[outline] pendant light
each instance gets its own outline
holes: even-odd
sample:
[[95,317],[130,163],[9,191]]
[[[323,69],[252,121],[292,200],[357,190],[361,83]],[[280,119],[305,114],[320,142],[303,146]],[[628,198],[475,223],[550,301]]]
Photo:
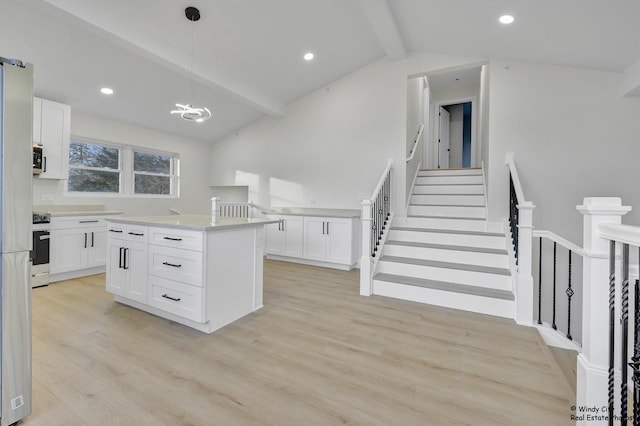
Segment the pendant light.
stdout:
[[[190,104],[181,104],[177,103],[174,105],[178,108],[173,110],[172,109],[171,114],[179,114],[185,120],[200,123],[211,118],[211,113],[209,109],[205,107],[197,107]],[[194,7],[187,7],[185,10],[185,17],[191,22],[192,30],[192,44],[191,59],[190,82],[190,95],[193,99],[193,68],[194,46],[194,23],[200,19],[200,13],[198,9]]]

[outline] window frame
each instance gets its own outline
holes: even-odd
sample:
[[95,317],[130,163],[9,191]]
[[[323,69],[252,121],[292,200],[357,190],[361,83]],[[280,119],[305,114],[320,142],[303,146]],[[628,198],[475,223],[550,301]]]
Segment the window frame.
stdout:
[[[69,145],[72,142],[98,145],[118,149],[119,153],[119,163],[118,167],[119,179],[119,192],[93,192],[69,191],[68,178],[64,180],[64,195],[71,197],[132,198],[179,198],[180,194],[180,157],[178,153],[165,151],[144,147],[120,144],[91,138],[72,135],[69,141]],[[134,167],[134,152],[139,152],[148,154],[166,156],[170,158],[170,174],[142,172],[135,172]],[[147,194],[135,192],[135,173],[148,175],[167,176],[170,178],[170,194]],[[69,172],[72,169],[116,172],[116,169],[110,169],[82,166],[71,166],[68,155],[66,160]]]

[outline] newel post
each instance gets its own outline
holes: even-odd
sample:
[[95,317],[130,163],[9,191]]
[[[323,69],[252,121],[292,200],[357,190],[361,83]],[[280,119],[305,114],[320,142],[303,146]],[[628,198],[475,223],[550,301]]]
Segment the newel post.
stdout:
[[[577,210],[583,214],[583,239],[584,253],[583,266],[582,351],[577,358],[577,407],[608,407],[609,311],[609,240],[600,237],[598,227],[602,224],[620,224],[623,216],[632,209],[628,206],[623,206],[620,198],[612,197],[585,198],[582,205],[577,206]],[[607,424],[606,423],[590,422],[588,424]],[[585,420],[577,424],[587,424]]]
[[211,208],[211,219],[212,223],[215,223],[220,216],[220,205],[221,199],[216,197],[212,197],[211,200],[212,207]]
[[525,202],[517,205],[518,211],[518,265],[516,295],[516,323],[524,325],[533,325],[534,290],[534,282],[532,274],[533,220],[533,212],[535,205],[530,202]]
[[361,235],[362,239],[360,269],[360,295],[364,296],[368,296],[372,295],[372,268],[371,249],[372,245],[371,236],[372,225],[373,219],[371,214],[372,204],[372,200],[364,200],[362,203],[362,213],[361,217],[362,227],[362,231]]

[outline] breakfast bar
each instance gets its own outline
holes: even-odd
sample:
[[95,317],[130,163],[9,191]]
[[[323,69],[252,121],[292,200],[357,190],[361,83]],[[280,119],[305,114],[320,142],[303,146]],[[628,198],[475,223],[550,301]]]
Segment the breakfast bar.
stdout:
[[262,307],[263,301],[263,272],[264,226],[278,220],[254,218],[223,218],[195,215],[173,216],[117,217],[108,219],[106,290],[114,294],[116,301],[204,332],[210,333]]

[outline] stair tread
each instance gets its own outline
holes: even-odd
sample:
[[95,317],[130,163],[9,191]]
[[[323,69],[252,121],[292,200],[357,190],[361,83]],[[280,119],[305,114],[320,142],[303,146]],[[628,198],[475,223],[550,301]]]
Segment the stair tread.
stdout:
[[444,219],[465,220],[483,221],[487,220],[485,218],[471,217],[464,217],[458,216],[454,217],[448,216],[442,216],[422,215],[411,215],[406,217],[411,218],[418,218],[439,219]]
[[450,269],[460,270],[498,275],[510,276],[511,274],[510,270],[506,268],[490,267],[482,265],[475,265],[469,264],[448,262],[404,257],[383,255],[380,259],[380,262],[385,261],[399,263],[411,264],[432,267]]
[[510,300],[514,300],[514,296],[511,291],[495,289],[470,285],[449,282],[425,279],[384,273],[376,273],[373,278],[375,280],[385,281],[395,283],[410,285],[439,290],[498,299]]
[[433,194],[415,193],[415,192],[411,194],[413,195],[424,196],[439,197],[443,196],[452,197],[463,196],[461,197],[469,196],[482,197],[485,195],[481,193],[441,193]]
[[484,204],[482,205],[467,205],[449,204],[445,204],[425,203],[411,203],[408,205],[413,206],[425,206],[446,207],[466,207],[481,208],[485,208]]
[[[393,226],[389,229],[394,230],[424,232],[437,233],[452,234],[475,235],[482,236],[486,236],[505,237],[504,233],[493,232],[485,231],[475,231],[465,230],[447,229],[429,228],[407,227],[403,227]],[[419,217],[425,217],[424,215]]]
[[[483,186],[483,184],[481,183],[417,183],[413,186],[458,186],[462,185],[469,186]],[[424,177],[429,177],[427,176],[421,176]]]
[[392,245],[397,245],[415,247],[440,249],[447,250],[464,251],[480,253],[497,254],[502,255],[506,255],[509,253],[503,249],[497,249],[480,247],[476,247],[453,245],[443,244],[429,243],[415,242],[392,240],[387,240],[385,244]]

